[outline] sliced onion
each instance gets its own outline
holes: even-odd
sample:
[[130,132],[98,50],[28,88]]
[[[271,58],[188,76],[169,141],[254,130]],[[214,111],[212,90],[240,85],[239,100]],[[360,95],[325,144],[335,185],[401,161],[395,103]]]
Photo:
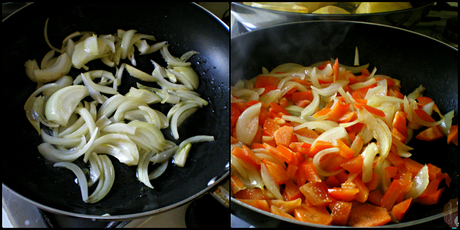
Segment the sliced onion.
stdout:
[[76,165],[76,164],[68,162],[58,162],[53,165],[53,167],[62,167],[66,168],[70,170],[75,174],[78,179],[78,183],[80,187],[82,197],[82,201],[87,202],[88,198],[88,189],[87,180],[81,168]]
[[139,161],[139,163],[137,167],[137,171],[136,176],[140,182],[141,182],[148,187],[152,189],[154,188],[150,182],[148,174],[148,167],[150,162],[150,158],[157,152],[152,151],[150,152],[141,154]]
[[337,81],[329,85],[328,87],[324,88],[318,88],[314,86],[312,86],[312,89],[318,93],[320,95],[327,97],[329,97],[336,93],[340,87],[343,87],[348,84],[349,81],[347,80],[337,80]]
[[386,158],[388,156],[392,143],[392,136],[390,131],[388,127],[385,122],[377,118],[373,117],[371,113],[370,113],[365,109],[360,109],[358,115],[358,116],[362,116],[362,120],[363,122],[372,133],[372,134],[377,141],[379,145],[380,152],[380,156],[382,160]]
[[191,145],[191,144],[199,142],[207,142],[214,141],[214,136],[201,135],[197,135],[197,136],[190,137],[182,141],[179,145],[174,155],[173,156],[173,163],[178,166],[180,167],[184,167],[186,159],[187,159]]
[[81,138],[63,138],[55,137],[48,135],[42,128],[41,135],[41,136],[44,142],[55,145],[61,145],[65,147],[74,147],[78,145],[81,141]]
[[239,117],[236,124],[236,138],[243,143],[247,145],[251,144],[257,132],[259,120],[259,115],[262,104],[263,103],[257,103],[244,110],[243,112]]
[[45,69],[35,69],[33,73],[36,81],[39,82],[45,82],[45,83],[56,80],[65,75],[69,73],[72,66],[71,60],[69,56],[65,53],[62,53],[57,59],[55,63],[51,66]]
[[323,176],[332,176],[337,174],[344,170],[343,168],[335,171],[330,172],[326,171],[321,167],[320,160],[325,156],[329,154],[337,154],[339,151],[339,149],[335,147],[331,148],[324,149],[315,154],[315,155],[313,158],[313,162],[317,171],[318,175]]
[[165,161],[159,164],[161,165],[159,166],[151,172],[148,175],[148,179],[151,180],[155,179],[162,175],[166,170],[169,163],[168,161]]
[[45,115],[47,119],[63,126],[66,126],[69,119],[71,115],[75,110],[76,107],[80,102],[83,98],[89,95],[89,93],[86,87],[79,85],[75,85],[73,86],[69,86],[61,89],[56,92],[51,96],[46,104],[45,111]]
[[282,200],[283,198],[283,197],[280,192],[279,185],[276,184],[272,177],[269,173],[267,168],[266,168],[265,164],[261,164],[261,167],[260,172],[263,182],[264,183],[267,190],[274,195],[277,199]]
[[[103,165],[104,177],[104,181],[102,185],[102,187],[97,193],[95,192],[89,196],[87,204],[88,203],[95,203],[99,201],[105,197],[108,194],[112,187],[115,179],[115,174],[113,165],[111,161],[108,156],[104,155],[99,155]],[[101,181],[98,182],[101,183]],[[99,183],[98,186],[99,188]]]
[[361,154],[363,158],[362,173],[362,182],[365,183],[369,182],[372,178],[373,166],[375,156],[378,154],[379,150],[377,146],[374,142],[370,142],[372,143],[368,144]]
[[306,107],[302,110],[301,114],[301,118],[305,119],[308,116],[310,116],[314,114],[319,107],[321,97],[317,91],[318,90],[313,89],[312,94],[313,92],[313,101]]
[[428,166],[424,165],[419,171],[416,176],[412,179],[412,185],[411,190],[407,193],[405,195],[405,199],[412,198],[416,198],[425,191],[429,183],[429,175]]
[[150,161],[156,164],[157,163],[162,163],[166,161],[172,157],[178,148],[178,146],[174,146],[174,147],[168,149],[156,154],[152,157],[151,156]]

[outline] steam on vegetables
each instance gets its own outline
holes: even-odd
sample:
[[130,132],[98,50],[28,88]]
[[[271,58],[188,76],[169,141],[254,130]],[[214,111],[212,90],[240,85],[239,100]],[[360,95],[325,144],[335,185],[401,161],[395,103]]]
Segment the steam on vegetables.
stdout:
[[[120,162],[137,168],[136,178],[149,188],[153,189],[150,180],[157,178],[166,170],[170,157],[178,167],[184,167],[192,144],[199,142],[215,141],[213,136],[199,135],[187,138],[178,145],[173,141],[165,138],[161,130],[169,127],[175,140],[179,139],[178,128],[184,120],[200,108],[209,104],[195,91],[199,85],[199,77],[193,69],[188,59],[199,52],[189,51],[178,57],[170,53],[167,41],[157,42],[153,35],[139,33],[135,30],[117,30],[115,34],[98,35],[93,32],[75,32],[66,37],[62,42],[61,48],[54,47],[49,41],[47,35],[48,19],[45,24],[45,39],[51,50],[44,56],[39,65],[35,59],[26,61],[25,66],[27,76],[37,84],[37,88],[30,96],[24,106],[27,118],[44,140],[38,147],[40,154],[50,161],[55,162],[54,167],[64,167],[76,174],[84,203],[96,203],[108,194],[115,180],[114,166],[107,155],[111,155]],[[136,48],[140,55],[146,55],[159,51],[168,67],[163,67],[151,59],[154,70],[149,74],[135,67],[136,63],[135,53]],[[125,95],[119,93],[118,88],[122,83],[122,78],[125,71],[135,78],[143,81],[156,83],[159,87],[154,87],[137,82],[137,87],[131,87]],[[88,63],[97,59],[115,71],[102,70],[90,70]],[[158,103],[171,105],[166,114],[151,107]],[[81,157],[88,167],[83,169],[72,162]],[[82,71],[79,75],[72,77],[68,75],[72,68]],[[150,172],[148,167],[153,164],[159,165]],[[89,188],[97,184],[90,195]]]
[[[409,207],[414,203],[429,205],[437,203],[446,187],[439,185],[443,180],[448,187],[452,179],[438,167],[430,163],[423,165],[411,159],[409,141],[413,138],[429,141],[445,138],[447,143],[458,145],[458,125],[452,125],[453,111],[443,114],[432,99],[423,95],[425,88],[420,86],[407,96],[400,92],[400,80],[388,76],[376,74],[376,68],[368,72],[368,64],[360,66],[358,54],[354,66],[342,66],[337,59],[318,63],[308,66],[292,63],[281,64],[270,71],[263,67],[261,74],[249,80],[241,80],[231,88],[231,144],[231,191],[234,198],[249,205],[287,218],[316,224],[362,226],[367,227],[402,221]],[[423,130],[415,135],[417,129]]]

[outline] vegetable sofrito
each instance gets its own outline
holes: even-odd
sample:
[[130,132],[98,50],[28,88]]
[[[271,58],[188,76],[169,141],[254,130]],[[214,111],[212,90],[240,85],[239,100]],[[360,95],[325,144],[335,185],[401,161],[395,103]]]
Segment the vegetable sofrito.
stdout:
[[[426,205],[436,204],[445,188],[439,185],[444,179],[446,186],[450,185],[451,178],[438,167],[432,164],[423,165],[410,159],[412,147],[407,145],[412,138],[415,129],[423,130],[414,138],[429,141],[447,137],[447,144],[452,143],[458,145],[458,125],[452,125],[454,110],[442,115],[434,101],[423,95],[423,85],[405,97],[400,91],[400,81],[385,75],[376,75],[376,68],[371,73],[367,69],[368,65],[357,67],[342,66],[336,59],[315,64],[308,67],[292,63],[281,64],[269,72],[263,67],[263,73],[250,80],[242,80],[232,87],[231,108],[232,145],[231,156],[231,190],[234,198],[251,206],[288,218],[316,224],[346,225],[366,227],[384,225],[389,222],[400,222],[413,202]],[[431,116],[433,112],[441,119],[436,120]]]
[[[64,38],[61,49],[54,48],[48,41],[46,31],[48,26],[45,22],[45,39],[52,50],[43,57],[40,67],[36,60],[29,60],[25,63],[26,73],[30,79],[38,84],[36,90],[30,96],[24,106],[27,118],[44,140],[38,147],[39,153],[48,160],[55,162],[54,167],[63,167],[72,171],[77,176],[83,202],[88,203],[96,203],[108,194],[115,180],[114,168],[108,155],[129,166],[135,166],[137,179],[147,187],[154,188],[150,181],[162,175],[168,165],[169,159],[178,167],[184,167],[192,145],[198,142],[215,141],[213,136],[200,135],[189,137],[179,144],[165,138],[161,130],[169,127],[175,140],[179,139],[178,128],[185,119],[208,103],[195,91],[200,83],[198,76],[187,61],[197,51],[188,51],[178,59],[169,52],[167,42],[147,43],[147,41],[156,41],[155,36],[139,33],[135,30],[117,30],[116,34],[98,35],[92,32],[76,32]],[[136,68],[135,46],[141,56],[159,51],[167,64],[166,68],[151,60],[154,70],[151,75]],[[137,83],[137,87],[132,87],[124,96],[118,92],[118,88],[122,83],[124,69],[133,77],[146,82],[156,82],[160,87],[151,87]],[[106,70],[89,70],[88,61],[100,61],[110,67],[114,67],[114,73]],[[150,106],[158,103],[171,105],[166,115]],[[85,171],[72,162],[81,157],[88,166]],[[73,77],[67,76],[72,67],[81,70],[81,74]],[[159,164],[156,168],[149,173],[149,167],[153,164]],[[98,184],[90,195],[88,187]],[[128,58],[131,64],[121,62]],[[61,54],[54,58],[56,52]]]

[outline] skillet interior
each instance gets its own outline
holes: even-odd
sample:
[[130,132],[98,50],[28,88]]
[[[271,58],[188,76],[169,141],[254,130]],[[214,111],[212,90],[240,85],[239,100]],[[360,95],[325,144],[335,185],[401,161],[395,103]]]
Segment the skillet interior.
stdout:
[[[165,3],[157,4],[152,2],[132,3],[103,3],[89,2],[82,4],[68,2],[61,4],[33,4],[17,12],[2,23],[5,45],[2,54],[2,98],[4,105],[4,123],[7,136],[4,140],[4,157],[2,161],[2,183],[12,190],[47,210],[85,218],[102,218],[98,215],[109,213],[113,216],[105,219],[138,217],[163,211],[185,203],[211,189],[207,182],[214,179],[218,181],[228,174],[228,148],[221,148],[229,145],[228,111],[229,73],[229,41],[228,28],[211,14],[194,4],[184,3]],[[69,170],[52,168],[52,163],[42,158],[35,147],[42,141],[26,119],[23,106],[30,93],[34,91],[36,84],[30,81],[25,74],[24,62],[29,59],[37,59],[38,63],[49,50],[43,37],[43,28],[46,18],[50,18],[48,30],[50,42],[58,48],[66,36],[76,31],[93,31],[99,34],[115,34],[117,29],[135,29],[140,33],[153,34],[159,42],[166,40],[171,44],[169,52],[178,57],[187,51],[194,50],[201,52],[190,59],[192,66],[200,77],[200,86],[197,92],[210,103],[183,123],[179,130],[180,138],[177,143],[193,135],[214,135],[216,142],[202,143],[193,146],[184,169],[170,164],[165,174],[151,182],[156,189],[150,190],[137,181],[135,174],[136,168],[120,164],[115,158],[110,157],[115,166],[116,180],[108,196],[96,204],[86,204],[82,202],[78,185],[73,182],[74,176]],[[150,59],[158,61],[160,65],[165,66],[159,53],[143,56],[136,55],[139,68],[150,74],[153,69]],[[135,86],[135,80],[125,72],[121,92],[126,93],[130,86]],[[89,63],[90,69],[105,68],[97,60]],[[75,77],[82,71],[73,69],[68,75]],[[165,130],[165,137],[172,140],[169,130]],[[156,108],[165,111],[166,105]],[[82,166],[81,159],[76,162]]]
[[[232,38],[231,45],[231,85],[235,85],[238,80],[252,78],[261,73],[261,68],[266,67],[269,71],[280,64],[292,62],[301,64],[305,66],[332,58],[339,58],[339,63],[352,66],[356,46],[359,48],[360,64],[370,63],[369,71],[377,66],[377,74],[384,74],[401,80],[401,92],[406,96],[421,84],[426,87],[424,95],[433,98],[443,114],[455,109],[453,124],[458,124],[458,50],[428,37],[402,29],[369,23],[338,21],[317,21],[309,22],[290,23],[258,30]],[[444,206],[451,199],[458,198],[458,147],[452,144],[446,145],[446,138],[430,142],[419,141],[414,138],[408,145],[414,147],[412,159],[424,164],[431,163],[439,167],[452,178],[451,188],[445,190],[441,200],[438,204],[427,207],[414,205],[404,218],[403,222],[398,226],[404,226],[419,223],[414,220],[429,219],[435,216],[442,217]],[[234,211],[239,213],[239,205],[247,206],[239,202],[233,202]],[[252,223],[255,225],[268,223],[265,217],[264,221]]]

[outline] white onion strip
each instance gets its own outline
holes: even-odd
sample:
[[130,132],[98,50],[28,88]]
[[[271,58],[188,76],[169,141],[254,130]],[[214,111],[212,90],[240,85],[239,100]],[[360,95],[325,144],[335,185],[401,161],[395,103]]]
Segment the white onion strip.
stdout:
[[53,167],[62,167],[66,168],[70,170],[75,174],[78,179],[78,183],[80,187],[82,198],[84,202],[87,202],[88,198],[88,187],[86,178],[81,168],[76,165],[76,164],[68,162],[58,162],[53,165]]

